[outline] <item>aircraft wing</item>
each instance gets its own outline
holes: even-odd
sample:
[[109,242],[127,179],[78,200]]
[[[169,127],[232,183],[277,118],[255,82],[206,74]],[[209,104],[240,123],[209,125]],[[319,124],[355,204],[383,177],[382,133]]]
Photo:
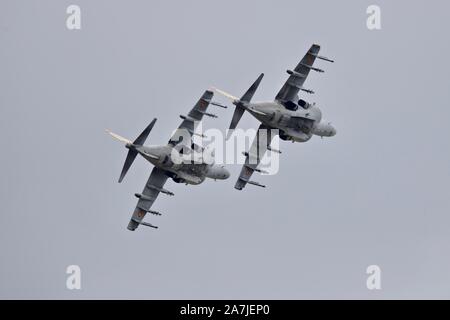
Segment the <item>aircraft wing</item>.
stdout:
[[207,108],[209,105],[213,96],[213,92],[207,89],[195,105],[186,116],[184,115],[179,115],[183,120],[178,128],[174,133],[169,141],[169,144],[175,145],[181,142],[181,138],[183,135],[183,130],[186,130],[189,134],[191,138],[194,133],[196,126],[202,119],[204,115],[211,117],[217,117],[216,115],[206,112]]
[[[246,155],[245,163],[242,168],[238,180],[236,181],[235,188],[239,190],[243,189],[247,183],[262,187],[266,187],[265,186],[257,182],[249,180],[251,177],[254,171],[264,173],[264,171],[257,168],[261,160],[264,156],[267,150],[270,149],[270,145],[273,138],[271,130],[272,128],[268,127],[263,124],[261,124],[258,129],[257,134],[254,139],[250,148]],[[267,139],[263,134],[267,133]]]
[[133,214],[128,226],[128,229],[133,231],[141,224],[151,227],[158,228],[150,224],[142,221],[148,211],[149,212],[157,215],[161,215],[158,212],[152,211],[150,209],[160,192],[166,193],[170,195],[174,195],[172,193],[162,188],[168,178],[168,177],[163,170],[156,167],[154,167],[143,190],[142,194],[135,194],[139,199],[136,207]]
[[[312,70],[323,72],[322,70],[313,67],[313,63],[318,55],[320,49],[319,45],[314,44],[311,47],[293,71],[287,70],[290,76],[276,96],[275,100],[282,102],[290,101],[297,102],[298,98],[298,92],[301,90],[305,91],[309,93],[314,93],[310,90],[303,88],[303,85],[311,69]],[[330,60],[326,58],[329,62]]]

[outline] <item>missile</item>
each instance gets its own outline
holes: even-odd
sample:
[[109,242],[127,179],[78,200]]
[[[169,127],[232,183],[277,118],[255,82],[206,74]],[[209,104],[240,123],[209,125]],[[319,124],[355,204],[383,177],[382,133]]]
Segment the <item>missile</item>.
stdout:
[[321,56],[313,53],[307,52],[311,55],[319,59],[333,63],[334,63],[334,60],[331,59],[323,56]]
[[158,227],[146,222],[137,220],[137,219],[132,218],[132,222],[133,221],[141,225],[148,226],[146,227],[151,227],[157,229]]
[[266,174],[268,174],[268,172],[264,170],[256,168],[253,169],[253,170],[259,173]]
[[275,149],[270,146],[267,147],[267,148],[269,151],[276,152],[280,154],[283,153],[279,150]]
[[218,118],[218,116],[214,114],[199,110],[195,110],[198,112],[204,115],[205,116],[206,116],[214,118]]
[[217,102],[212,101],[209,103],[215,106],[217,106],[223,108],[228,108],[228,107]]
[[315,92],[312,90],[301,87],[300,90],[304,91],[305,92],[310,94],[314,94]]
[[137,207],[141,210],[147,213],[152,213],[150,214],[161,216],[162,214],[160,212],[151,210],[152,209],[146,208],[144,207],[146,206],[140,206],[138,203]]
[[173,196],[174,196],[174,193],[167,190],[163,188],[160,188],[156,186],[152,185],[147,185],[148,188],[155,190],[168,195]]
[[295,71],[290,70],[286,70],[287,73],[296,77],[300,78],[304,78],[307,76],[303,74]]
[[251,170],[255,171],[259,173],[266,174],[268,174],[268,172],[262,169],[255,168],[247,164],[244,164],[244,166]]
[[137,193],[135,193],[135,197],[136,197],[142,200],[148,201],[152,201],[155,199],[151,197],[143,194]]
[[247,183],[253,185],[261,187],[266,188],[266,186],[255,181],[247,181]]
[[303,66],[317,72],[323,73],[324,71],[324,70],[317,68],[316,68],[311,65],[306,64],[304,63],[299,63]]
[[193,122],[200,121],[200,120],[195,119],[191,117],[183,115],[179,115],[179,116],[181,119]]
[[142,220],[139,224],[149,227],[157,229],[159,227],[154,225],[153,225],[149,223],[143,221]]
[[207,138],[207,136],[201,133],[197,133],[188,128],[184,128],[192,135],[195,135],[200,137],[203,138]]
[[207,136],[206,135],[193,132],[192,135],[194,135],[198,136],[202,138],[207,138]]

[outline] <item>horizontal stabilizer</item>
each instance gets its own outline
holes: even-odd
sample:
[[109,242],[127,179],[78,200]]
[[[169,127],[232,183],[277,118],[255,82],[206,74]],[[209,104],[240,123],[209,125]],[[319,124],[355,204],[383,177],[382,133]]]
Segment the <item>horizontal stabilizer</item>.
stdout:
[[131,141],[123,137],[108,130],[106,130],[109,134],[119,141],[124,142],[129,150],[124,164],[118,181],[120,183],[123,179],[134,161],[138,153],[135,149],[137,145],[138,146],[142,146],[145,141],[153,127],[157,119],[155,118],[147,127],[136,139],[133,143]]
[[157,119],[155,117],[152,121],[146,128],[136,139],[133,143],[133,144],[138,145],[143,145],[154,125]]
[[244,108],[238,105],[237,107],[236,105],[233,115],[229,128],[229,130],[234,130],[237,126],[237,125],[241,118],[245,110]]
[[123,168],[118,181],[120,183],[123,179],[131,166],[137,155],[137,151],[130,149],[128,152]]
[[261,73],[259,77],[255,81],[247,91],[241,98],[240,101],[243,102],[250,102],[258,87],[264,75],[264,73]]

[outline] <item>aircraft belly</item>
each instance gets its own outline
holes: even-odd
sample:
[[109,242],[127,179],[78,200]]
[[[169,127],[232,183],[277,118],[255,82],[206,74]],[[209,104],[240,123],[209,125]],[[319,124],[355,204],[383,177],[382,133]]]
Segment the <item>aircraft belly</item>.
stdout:
[[288,129],[284,130],[285,134],[290,135],[288,136],[292,137],[292,140],[298,142],[304,142],[308,141],[311,137],[311,134],[307,134],[298,130],[295,130],[291,128],[286,128]]
[[192,184],[198,184],[204,181],[206,176],[207,168],[207,164],[181,164],[176,173],[179,177],[184,179],[187,183]]

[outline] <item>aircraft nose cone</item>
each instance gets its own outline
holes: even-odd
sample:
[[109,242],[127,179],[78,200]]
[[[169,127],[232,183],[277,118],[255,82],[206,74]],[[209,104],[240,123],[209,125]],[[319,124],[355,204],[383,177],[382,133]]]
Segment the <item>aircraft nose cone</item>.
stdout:
[[337,131],[333,126],[332,131],[332,136],[335,136],[337,133]]
[[230,177],[230,173],[227,169],[223,167],[222,170],[223,168],[223,175],[224,179],[228,179]]

